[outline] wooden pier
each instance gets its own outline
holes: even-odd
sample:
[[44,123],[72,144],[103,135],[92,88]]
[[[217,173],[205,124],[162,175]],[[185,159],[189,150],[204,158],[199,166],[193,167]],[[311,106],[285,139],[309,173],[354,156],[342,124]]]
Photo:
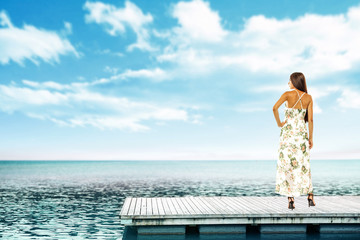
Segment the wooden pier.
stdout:
[[249,196],[233,197],[228,197],[220,196],[214,197],[200,196],[198,197],[189,196],[185,197],[156,197],[152,198],[132,197],[127,197],[122,207],[120,214],[121,224],[136,227],[138,234],[186,234],[186,227],[196,227],[201,234],[212,233],[212,234],[227,233],[246,233],[247,226],[256,226],[260,233],[306,233],[309,224],[318,229],[320,233],[360,233],[360,196],[315,196],[314,199],[316,206],[309,207],[306,196],[295,197],[295,210],[287,209],[288,202],[287,197],[275,196],[277,197],[253,197]]

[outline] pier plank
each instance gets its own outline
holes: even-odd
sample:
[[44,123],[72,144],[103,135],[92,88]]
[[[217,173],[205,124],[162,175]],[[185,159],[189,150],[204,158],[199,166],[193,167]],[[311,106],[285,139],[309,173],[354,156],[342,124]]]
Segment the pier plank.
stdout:
[[199,198],[190,197],[189,200],[190,202],[191,200],[192,204],[196,205],[200,211],[204,214],[209,215],[209,214],[213,214],[213,212],[206,206],[208,205],[206,205],[201,202],[200,202]]
[[147,209],[146,201],[147,203],[146,198],[140,198],[141,202],[141,210],[140,208],[141,212],[140,210],[140,215],[146,215],[147,210],[146,207]]
[[153,215],[159,215],[159,210],[158,209],[157,202],[156,198],[152,198],[151,201],[152,199],[152,209]]
[[236,210],[235,213],[235,214],[250,213],[251,213],[251,209],[247,209],[243,207],[246,205],[242,204],[241,204],[233,198],[232,197],[230,201],[229,199],[231,198],[227,197],[225,198],[218,199],[221,201],[228,202],[231,207]]
[[258,213],[263,213],[263,212],[260,208],[256,207],[253,200],[252,201],[252,197],[241,197],[243,198],[239,198],[233,199],[243,205],[248,207],[249,211],[249,213],[255,213],[260,214]]
[[173,203],[170,198],[166,198],[166,200],[168,204],[170,211],[172,214],[177,214],[176,208],[175,207]]
[[193,206],[188,203],[186,197],[182,197],[181,199],[180,197],[180,200],[184,205],[189,212],[190,214],[195,215],[200,214],[197,208]]
[[119,214],[123,215],[127,215],[129,210],[130,204],[133,198],[131,197],[127,198],[124,200],[123,208],[122,206],[121,213]]
[[134,215],[141,215],[141,198],[137,198],[136,205],[135,206]]
[[169,200],[171,201],[173,206],[174,206],[176,213],[180,215],[184,213],[183,212],[179,205],[175,199],[176,198],[170,198]]
[[152,207],[152,198],[146,198],[146,215],[151,215],[153,214]]
[[137,198],[132,198],[132,201],[131,201],[127,215],[134,215],[135,206],[136,204]]
[[218,211],[218,209],[211,205],[206,199],[207,198],[201,197],[196,197],[197,200],[208,208],[206,209],[209,209],[209,212],[212,212],[212,214],[216,214],[218,215],[222,213]]
[[206,212],[202,212],[198,205],[192,201],[191,201],[189,197],[184,197],[183,199],[187,204],[189,206],[192,208],[195,214],[203,214]]
[[182,202],[181,199],[182,198],[174,198],[174,199],[177,203],[182,211],[183,214],[186,215],[191,215],[190,213]]
[[208,203],[213,205],[218,211],[223,213],[230,214],[230,215],[233,214],[233,211],[227,208],[224,208],[219,201],[218,202],[216,197],[208,197],[205,199],[209,202]]
[[165,212],[161,201],[160,198],[156,198],[158,209],[159,215],[165,215]]
[[167,199],[163,197],[161,198],[160,198],[165,212],[165,216],[168,215],[172,215],[172,212],[171,212],[167,202]]
[[227,209],[231,210],[232,214],[236,214],[241,213],[241,210],[239,210],[239,206],[238,205],[233,203],[234,202],[229,201],[229,198],[227,197],[220,197],[219,201],[225,206],[223,207],[229,208]]

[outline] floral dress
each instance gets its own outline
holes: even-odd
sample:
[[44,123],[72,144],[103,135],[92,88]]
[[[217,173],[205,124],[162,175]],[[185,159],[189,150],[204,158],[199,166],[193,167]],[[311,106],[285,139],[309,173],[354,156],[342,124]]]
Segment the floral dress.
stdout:
[[[286,105],[285,112],[285,118],[286,122],[281,129],[278,153],[276,180],[275,192],[281,195],[285,195],[290,197],[294,197],[314,192],[313,191],[310,166],[310,155],[309,142],[306,124],[304,118],[306,113],[306,109],[303,109],[301,104],[301,109],[288,108]],[[303,94],[294,105],[295,106],[301,98],[305,94]]]

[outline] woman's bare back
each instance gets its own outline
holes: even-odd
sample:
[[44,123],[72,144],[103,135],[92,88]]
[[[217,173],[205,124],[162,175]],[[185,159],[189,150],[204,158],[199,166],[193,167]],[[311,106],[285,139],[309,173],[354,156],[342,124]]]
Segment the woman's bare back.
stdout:
[[[312,99],[310,95],[302,91],[295,89],[296,90],[288,91],[287,92],[287,107],[290,108],[298,109],[305,108],[307,109]],[[300,95],[301,96],[302,96],[300,101],[298,101]],[[297,102],[298,102],[295,106],[293,105]]]

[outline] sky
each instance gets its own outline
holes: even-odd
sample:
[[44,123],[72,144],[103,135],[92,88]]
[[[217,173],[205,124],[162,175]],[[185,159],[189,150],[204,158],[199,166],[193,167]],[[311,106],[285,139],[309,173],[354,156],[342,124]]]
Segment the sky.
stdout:
[[[0,0],[0,160],[276,160],[280,134],[272,109],[283,92],[290,90],[288,86],[289,77],[292,72],[303,72],[306,78],[308,90],[314,101],[314,118],[313,147],[310,151],[310,159],[318,160],[339,159],[360,159],[360,67],[360,1],[337,1],[333,0],[305,1],[228,0],[216,1],[150,1],[146,0],[118,1]],[[284,104],[279,108],[280,120],[284,120]]]

